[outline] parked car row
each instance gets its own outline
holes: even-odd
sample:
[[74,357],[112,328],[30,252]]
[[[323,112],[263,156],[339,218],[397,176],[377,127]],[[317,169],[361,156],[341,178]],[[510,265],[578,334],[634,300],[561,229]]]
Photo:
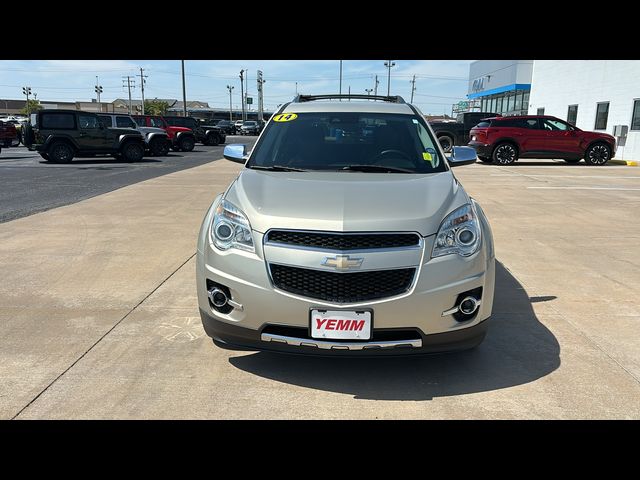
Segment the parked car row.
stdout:
[[556,117],[545,115],[502,116],[484,112],[467,112],[458,115],[456,122],[430,122],[431,126],[445,152],[450,152],[454,145],[468,145],[476,150],[478,158],[484,162],[492,162],[502,165],[509,165],[521,158],[562,159],[568,163],[576,163],[584,158],[586,165],[603,165],[616,155],[616,138],[606,133],[584,131]]
[[[197,141],[209,145],[217,145],[226,141],[226,134],[215,126],[201,126],[195,119],[188,117],[167,117],[152,115],[101,114],[72,110],[42,110],[31,115],[30,122],[25,125],[24,143],[30,150],[39,152],[42,157],[49,161],[59,163],[68,163],[75,157],[88,157],[98,155],[110,155],[130,161],[140,161],[145,154],[152,156],[166,156],[170,149],[187,152],[193,150]],[[5,128],[10,131],[11,126]]]

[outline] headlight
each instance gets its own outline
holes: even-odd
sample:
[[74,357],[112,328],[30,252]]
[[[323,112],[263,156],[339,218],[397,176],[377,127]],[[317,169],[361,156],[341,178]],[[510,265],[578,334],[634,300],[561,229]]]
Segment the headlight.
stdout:
[[215,246],[222,250],[226,250],[233,247],[252,252],[255,252],[250,223],[244,213],[228,201],[222,199],[216,209],[211,227],[211,233]]
[[476,211],[472,204],[466,204],[452,212],[445,218],[440,227],[436,237],[431,258],[449,254],[458,254],[462,256],[470,256],[478,250],[481,242],[481,229]]

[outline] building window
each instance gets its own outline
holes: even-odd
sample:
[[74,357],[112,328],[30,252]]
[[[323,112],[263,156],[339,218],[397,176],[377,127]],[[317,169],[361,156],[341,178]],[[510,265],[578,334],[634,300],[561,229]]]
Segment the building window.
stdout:
[[545,109],[543,106],[542,108],[538,108],[537,111],[537,115],[544,115]]
[[640,100],[634,100],[634,104],[631,125],[631,130],[640,130]]
[[531,92],[527,91],[523,94],[522,106],[522,110],[526,113],[528,112],[529,106],[530,93]]
[[609,106],[609,102],[603,102],[597,104],[596,116],[595,125],[595,130],[606,130],[607,126],[608,114]]
[[496,99],[496,112],[498,113],[502,113],[503,103],[503,97],[500,97]]
[[567,120],[568,123],[575,126],[577,121],[577,119],[578,105],[569,105],[568,107]]
[[508,95],[507,100],[507,106],[506,111],[509,112],[510,112],[515,109],[514,108],[515,99],[515,95],[516,94],[512,93]]
[[515,102],[514,109],[516,113],[520,114],[522,109],[522,91],[517,91],[519,92],[516,92]]

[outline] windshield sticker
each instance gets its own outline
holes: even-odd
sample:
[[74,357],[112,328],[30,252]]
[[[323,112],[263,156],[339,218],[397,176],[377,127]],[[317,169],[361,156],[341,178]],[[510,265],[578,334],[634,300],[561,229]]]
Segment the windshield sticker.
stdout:
[[276,115],[273,119],[273,121],[278,122],[286,122],[294,120],[297,118],[297,114],[293,113],[286,113],[284,114],[280,114]]
[[436,154],[435,150],[431,148],[427,148],[425,152],[423,152],[423,158],[425,161],[429,161],[433,166],[434,160],[434,158]]

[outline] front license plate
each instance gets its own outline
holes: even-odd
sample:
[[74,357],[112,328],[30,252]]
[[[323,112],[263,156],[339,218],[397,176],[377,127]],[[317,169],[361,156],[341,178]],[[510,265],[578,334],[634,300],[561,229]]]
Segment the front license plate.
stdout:
[[343,311],[321,310],[313,309],[311,312],[311,337],[321,339],[346,339],[367,340],[371,339],[372,319],[371,311]]

